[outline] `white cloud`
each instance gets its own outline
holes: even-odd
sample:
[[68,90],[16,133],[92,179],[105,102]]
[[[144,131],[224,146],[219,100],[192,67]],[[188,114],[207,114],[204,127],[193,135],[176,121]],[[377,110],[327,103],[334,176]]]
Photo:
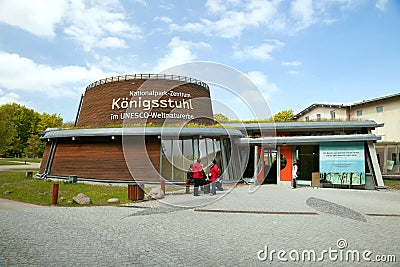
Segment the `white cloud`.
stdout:
[[138,3],[146,7],[147,5],[147,4],[146,0],[134,0],[134,2]]
[[205,5],[207,9],[210,13],[218,13],[226,11],[225,1],[221,0],[207,0]]
[[169,3],[161,3],[159,6],[161,9],[170,10],[174,9],[175,6],[173,4]]
[[35,35],[42,37],[48,37],[52,38],[55,37],[55,29],[57,24],[61,22],[61,20],[64,15],[68,5],[66,0],[37,0],[33,1],[13,0],[2,0],[0,3],[0,21],[10,25],[18,27]]
[[208,48],[212,47],[208,44],[203,42],[196,43],[194,42],[181,40],[179,37],[173,37],[168,46],[168,51],[165,56],[160,59],[157,64],[153,71],[158,73],[168,68],[193,61],[198,57],[191,50],[201,48]]
[[32,1],[10,0],[2,0],[0,3],[0,22],[19,27],[39,37],[55,37],[57,25],[62,25],[65,34],[79,43],[87,52],[97,47],[104,48],[122,48],[127,47],[125,40],[129,39],[138,38],[141,31],[140,27],[129,22],[123,8],[118,0],[110,0],[106,1],[98,0],[89,1],[79,0],[70,1],[64,0],[38,0]]
[[138,73],[151,72],[149,68],[142,61],[138,59],[136,55],[132,53],[117,55],[105,55],[101,53],[93,53],[93,61],[86,63],[86,68],[90,69],[93,68],[97,68],[101,69],[104,73],[112,73],[120,75]]
[[242,59],[253,59],[264,60],[268,60],[272,59],[271,53],[275,50],[276,50],[284,46],[284,43],[278,40],[268,40],[270,41],[264,43],[259,46],[249,46],[245,47],[242,49],[235,49],[233,53],[233,57],[235,58]]
[[287,62],[282,62],[281,65],[284,66],[297,67],[303,64],[301,63],[303,62],[295,61],[285,61]]
[[172,23],[172,19],[170,17],[164,16],[158,16],[154,18],[154,21],[160,21],[168,24]]
[[112,75],[109,73],[105,73],[101,70],[95,67],[89,68],[78,66],[61,66],[55,67],[43,64],[36,63],[28,58],[22,57],[17,54],[11,54],[0,50],[0,62],[7,62],[7,64],[0,65],[0,86],[8,90],[28,91],[42,93],[49,96],[75,96],[81,92],[89,83]]
[[382,10],[382,12],[386,10],[386,5],[387,7],[388,0],[377,0],[376,5],[375,4],[376,8],[378,8],[381,12]]
[[[230,39],[240,37],[245,30],[252,29],[262,29],[266,31],[277,32],[288,34],[292,34],[316,24],[330,24],[336,21],[340,15],[338,11],[343,12],[356,8],[368,0],[326,0],[322,1],[306,0],[253,0],[245,1],[233,0],[229,1],[215,0],[208,0],[205,5],[206,10],[212,16],[199,18],[197,21],[190,21],[183,25],[171,24],[169,28],[173,31],[199,32],[203,34],[221,37]],[[387,0],[378,0],[377,7],[382,8]]]
[[176,24],[171,24],[170,26],[171,30],[176,30],[193,32],[201,32],[210,35],[217,35],[226,38],[232,38],[239,37],[246,28],[251,27],[258,27],[261,25],[268,27],[272,27],[276,25],[272,20],[277,13],[277,8],[279,1],[252,0],[244,3],[237,1],[221,1],[217,2],[209,1],[205,4],[208,11],[219,16],[218,20],[202,19],[198,22],[193,23],[191,22],[181,26]]
[[267,100],[270,99],[271,95],[279,90],[278,86],[274,83],[270,82],[267,75],[261,72],[257,71],[251,71],[246,74],[250,80],[254,83],[264,96]]
[[66,34],[81,44],[86,51],[89,51],[96,47],[106,48],[116,48],[127,47],[124,39],[139,38],[138,34],[142,31],[139,26],[129,23],[118,1],[101,1],[99,0],[90,2],[79,0],[81,1],[72,1],[67,16],[68,25],[64,30],[65,34]]
[[294,70],[290,70],[289,69],[288,74],[293,75],[297,75],[300,73],[298,71]]
[[98,47],[102,48],[106,48],[110,47],[111,48],[126,48],[127,46],[125,40],[115,37],[105,37],[107,38],[102,38],[98,43]]
[[11,92],[4,94],[2,90],[0,88],[0,105],[16,102],[20,101],[19,100],[19,95],[13,92]]
[[314,20],[314,10],[312,4],[312,0],[296,0],[291,3],[291,6],[290,10],[291,14],[298,22],[301,26],[305,28],[313,24]]

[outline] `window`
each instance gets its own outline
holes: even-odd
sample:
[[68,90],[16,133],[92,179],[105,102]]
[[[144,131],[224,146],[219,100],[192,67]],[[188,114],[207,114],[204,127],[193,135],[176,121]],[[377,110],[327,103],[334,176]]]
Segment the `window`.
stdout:
[[363,115],[363,111],[361,110],[357,110],[357,117],[361,117]]
[[377,106],[376,109],[377,113],[380,113],[384,111],[384,107],[382,106]]
[[321,120],[321,114],[316,114],[317,120]]
[[309,121],[309,116],[306,116],[305,119],[305,121]]
[[334,120],[336,116],[336,114],[335,110],[331,110],[333,111],[330,111],[330,115],[332,120]]
[[396,153],[392,153],[392,160],[394,163],[394,165],[398,165],[397,156],[396,158],[397,154]]

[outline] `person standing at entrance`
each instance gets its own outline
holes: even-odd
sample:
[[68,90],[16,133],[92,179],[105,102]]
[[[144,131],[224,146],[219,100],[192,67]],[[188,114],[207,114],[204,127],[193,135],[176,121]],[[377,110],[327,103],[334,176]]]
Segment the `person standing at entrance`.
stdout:
[[296,188],[296,178],[298,178],[298,169],[297,162],[295,161],[293,162],[292,175],[292,187],[293,189]]
[[201,159],[199,158],[193,165],[192,170],[194,182],[194,196],[199,196],[198,190],[199,192],[199,187],[201,184],[201,183],[203,176],[203,168],[201,164]]
[[210,169],[209,176],[209,180],[211,183],[211,191],[210,196],[216,195],[216,183],[220,174],[220,173],[216,160],[214,159],[212,163],[213,163],[213,165]]

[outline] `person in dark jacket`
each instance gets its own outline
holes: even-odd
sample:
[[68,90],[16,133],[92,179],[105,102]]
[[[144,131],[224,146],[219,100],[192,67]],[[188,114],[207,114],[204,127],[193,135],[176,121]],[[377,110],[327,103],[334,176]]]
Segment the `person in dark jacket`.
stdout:
[[210,169],[209,176],[209,180],[211,184],[211,191],[210,196],[216,195],[216,183],[220,174],[220,173],[216,160],[214,159],[212,163],[213,163],[212,167]]
[[198,190],[199,192],[199,187],[201,184],[203,176],[203,168],[201,163],[201,159],[199,158],[193,165],[192,170],[194,182],[194,196],[199,196]]
[[193,174],[192,167],[193,169],[193,164],[190,164],[189,168],[187,172],[187,181],[188,179],[190,183],[191,183],[195,182],[193,180]]
[[298,169],[297,162],[295,161],[293,162],[292,173],[292,189],[295,189],[296,187],[296,181],[297,183],[296,179],[298,178]]

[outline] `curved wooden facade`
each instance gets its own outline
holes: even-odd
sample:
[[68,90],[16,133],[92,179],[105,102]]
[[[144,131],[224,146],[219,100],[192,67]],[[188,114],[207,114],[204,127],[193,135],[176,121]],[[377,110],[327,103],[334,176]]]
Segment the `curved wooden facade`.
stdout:
[[[207,85],[200,81],[181,76],[140,74],[113,77],[98,81],[88,86],[81,101],[74,129],[47,131],[41,139],[47,142],[40,169],[40,175],[46,177],[67,178],[72,175],[82,179],[112,182],[133,180],[140,181],[159,182],[161,178],[161,166],[165,160],[162,142],[166,131],[168,140],[193,140],[193,159],[201,155],[199,143],[206,141],[221,142],[229,139],[230,131],[237,137],[242,135],[241,131],[217,128],[181,128],[184,124],[191,123],[203,124],[212,126],[214,122],[209,89]],[[165,125],[167,127],[131,127],[135,124]],[[168,179],[174,180],[173,174]]]
[[[54,155],[52,157],[52,162],[47,172],[47,176],[64,177],[68,177],[72,175],[82,178],[111,181],[130,180],[152,180],[156,181],[161,178],[154,174],[153,168],[159,172],[160,160],[160,140],[155,136],[146,137],[146,143],[147,155],[140,148],[140,142],[137,143],[138,149],[132,148],[133,150],[142,151],[142,153],[130,153],[129,158],[136,170],[135,174],[140,174],[140,176],[133,177],[127,165],[123,148],[121,136],[113,138],[109,137],[86,137],[80,138],[76,137],[75,140],[68,138],[63,138],[57,139],[57,143]],[[49,158],[51,142],[48,142],[46,148],[40,168],[40,173],[46,173],[45,169]],[[153,166],[149,166],[145,160],[148,155]]]
[[185,124],[191,122],[202,124],[210,125],[214,124],[209,88],[204,83],[175,79],[167,79],[171,76],[163,75],[152,76],[150,75],[138,75],[136,76],[120,76],[109,79],[103,80],[88,86],[81,102],[80,110],[76,121],[76,127],[96,127],[125,124],[142,124],[146,123],[161,124],[165,123],[170,124]]

